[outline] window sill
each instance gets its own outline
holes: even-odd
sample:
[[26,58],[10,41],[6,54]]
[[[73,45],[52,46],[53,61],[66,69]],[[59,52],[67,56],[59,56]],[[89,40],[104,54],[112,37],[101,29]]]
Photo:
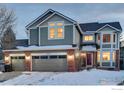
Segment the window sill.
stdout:
[[55,39],[48,38],[48,40],[54,40],[65,39],[63,38],[53,38]]

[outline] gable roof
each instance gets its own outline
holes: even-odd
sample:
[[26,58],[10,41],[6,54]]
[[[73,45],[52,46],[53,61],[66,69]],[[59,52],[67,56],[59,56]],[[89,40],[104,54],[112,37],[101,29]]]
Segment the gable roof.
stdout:
[[55,12],[51,9],[48,9],[48,10],[38,17],[27,25],[26,26],[27,29],[35,25],[37,24],[35,23],[39,23],[48,17]]
[[119,30],[122,30],[121,26],[119,22],[110,22],[106,23],[99,23],[99,26],[100,28],[106,25],[109,25]]
[[79,24],[82,30],[82,31],[86,32],[87,31],[96,31],[100,29],[101,28],[106,27],[104,26],[109,26],[116,29],[120,31],[122,31],[122,30],[121,26],[119,22],[112,22],[102,23],[95,22],[91,23],[85,23],[81,24],[83,23]]
[[63,17],[69,21],[73,22],[74,23],[78,23],[76,21],[58,12],[51,9],[48,9],[47,11],[37,18],[30,23],[26,26],[27,29],[31,27],[31,26],[35,26],[43,22],[44,20],[49,18],[56,14]]

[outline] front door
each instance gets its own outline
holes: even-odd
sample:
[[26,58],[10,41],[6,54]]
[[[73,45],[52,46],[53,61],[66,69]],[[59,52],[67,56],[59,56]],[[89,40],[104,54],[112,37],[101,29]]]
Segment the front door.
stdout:
[[93,61],[93,54],[91,53],[87,53],[87,67],[92,67]]

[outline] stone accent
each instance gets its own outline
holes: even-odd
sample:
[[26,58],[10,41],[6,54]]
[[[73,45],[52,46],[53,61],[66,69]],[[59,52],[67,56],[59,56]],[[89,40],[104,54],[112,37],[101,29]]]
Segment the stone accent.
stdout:
[[75,54],[73,49],[71,49],[67,51],[67,57],[68,67],[68,71],[71,72],[77,71],[75,61],[75,55],[73,54]]
[[97,52],[93,52],[93,67],[97,67]]
[[31,53],[29,52],[25,52],[25,67],[26,71],[32,71],[32,66],[31,57]]

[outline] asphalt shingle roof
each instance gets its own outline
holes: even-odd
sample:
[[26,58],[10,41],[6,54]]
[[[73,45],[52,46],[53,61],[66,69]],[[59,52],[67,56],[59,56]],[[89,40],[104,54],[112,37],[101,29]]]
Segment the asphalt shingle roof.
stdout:
[[94,22],[92,23],[83,23],[79,24],[83,32],[84,31],[95,31],[108,24],[109,25],[116,28],[120,30],[122,30],[121,26],[119,22],[112,22],[102,23]]

